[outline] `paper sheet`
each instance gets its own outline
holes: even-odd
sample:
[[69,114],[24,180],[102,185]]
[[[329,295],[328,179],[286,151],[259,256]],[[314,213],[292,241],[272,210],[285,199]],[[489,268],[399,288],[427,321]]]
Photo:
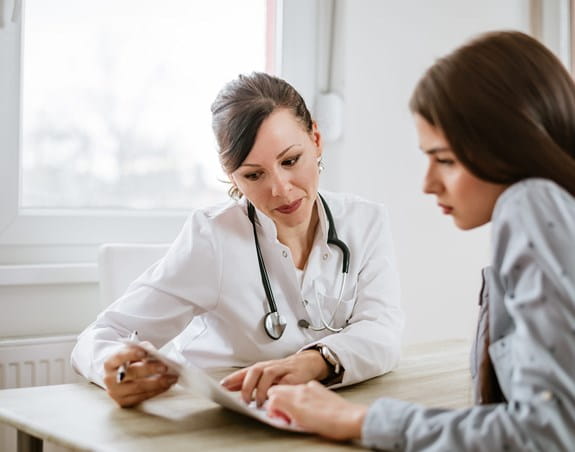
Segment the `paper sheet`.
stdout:
[[168,373],[172,374],[179,375],[178,384],[183,388],[192,392],[193,394],[202,396],[211,400],[229,409],[257,419],[262,422],[280,429],[302,432],[305,430],[294,424],[291,424],[281,418],[272,417],[268,416],[264,408],[257,408],[254,403],[249,405],[245,403],[238,397],[223,387],[200,368],[192,365],[183,365],[168,357],[155,348],[149,342],[141,342],[124,340],[125,344],[134,345],[143,349],[152,357],[160,361],[168,367]]

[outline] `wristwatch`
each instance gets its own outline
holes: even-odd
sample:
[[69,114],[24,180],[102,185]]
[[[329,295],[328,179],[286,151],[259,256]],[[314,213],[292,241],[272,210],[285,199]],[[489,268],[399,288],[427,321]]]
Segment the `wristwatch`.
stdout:
[[329,370],[329,374],[326,378],[321,381],[321,383],[327,386],[339,383],[343,380],[344,369],[345,370],[334,353],[324,344],[319,343],[313,345],[310,349],[319,351],[322,357],[328,366]]

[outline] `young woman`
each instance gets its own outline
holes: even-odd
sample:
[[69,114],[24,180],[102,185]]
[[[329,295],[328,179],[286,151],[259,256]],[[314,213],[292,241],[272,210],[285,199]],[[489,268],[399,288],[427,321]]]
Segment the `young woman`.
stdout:
[[213,123],[221,163],[231,182],[232,202],[194,211],[164,258],[159,261],[130,286],[126,294],[104,311],[80,336],[72,355],[72,364],[85,377],[107,388],[111,397],[121,406],[131,406],[166,390],[176,381],[159,363],[147,360],[140,349],[123,345],[122,340],[137,330],[139,339],[160,347],[173,339],[179,357],[201,367],[246,367],[227,377],[223,385],[232,390],[241,390],[244,399],[264,403],[269,386],[278,383],[301,383],[316,379],[326,384],[347,385],[387,372],[398,362],[402,326],[397,275],[388,218],[384,206],[349,195],[318,192],[322,152],[321,135],[301,96],[286,81],[261,73],[241,76],[224,87],[212,105]]
[[457,227],[467,230],[492,222],[492,265],[485,270],[477,348],[472,372],[476,385],[476,407],[459,410],[430,409],[398,400],[379,399],[369,407],[352,404],[316,384],[272,387],[267,409],[273,414],[285,416],[307,429],[335,439],[359,438],[366,447],[390,450],[483,450],[544,451],[573,450],[575,439],[575,88],[572,78],[552,53],[530,36],[517,32],[499,32],[483,35],[436,62],[420,80],[410,101],[421,148],[429,163],[423,191],[434,195],[443,213],[452,216]]

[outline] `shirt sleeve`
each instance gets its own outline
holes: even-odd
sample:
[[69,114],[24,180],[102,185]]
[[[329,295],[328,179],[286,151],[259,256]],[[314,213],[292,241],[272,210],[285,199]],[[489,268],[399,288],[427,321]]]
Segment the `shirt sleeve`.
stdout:
[[575,202],[569,197],[567,205],[545,189],[527,190],[522,187],[497,207],[497,215],[494,219],[494,268],[503,293],[502,300],[489,300],[502,306],[489,314],[497,313],[496,323],[503,317],[510,316],[505,334],[493,338],[489,351],[500,383],[508,401],[504,404],[483,405],[461,410],[432,409],[406,402],[381,398],[370,407],[363,426],[362,443],[368,447],[393,450],[451,450],[568,451],[575,445],[575,359],[575,294],[573,282],[575,267]]
[[219,294],[221,267],[220,250],[214,237],[214,232],[207,217],[199,210],[192,214],[164,257],[145,272],[129,286],[126,293],[100,314],[95,321],[82,332],[72,353],[71,360],[73,366],[78,372],[91,381],[103,386],[103,364],[107,358],[122,346],[120,339],[128,337],[132,331],[137,330],[139,340],[148,341],[159,348],[175,337],[187,326],[194,316],[212,309],[216,306]]
[[318,341],[328,346],[335,354],[345,369],[342,382],[332,387],[350,385],[387,372],[394,368],[399,360],[404,319],[400,304],[399,278],[396,263],[388,213],[383,205],[378,205],[376,215],[370,220],[366,221],[366,234],[356,234],[364,242],[369,244],[362,267],[358,275],[357,290],[357,300],[348,324],[342,332],[329,335]]

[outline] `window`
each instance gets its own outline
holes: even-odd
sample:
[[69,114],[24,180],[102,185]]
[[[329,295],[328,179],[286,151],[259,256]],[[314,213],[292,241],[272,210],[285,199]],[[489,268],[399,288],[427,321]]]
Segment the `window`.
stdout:
[[266,0],[194,0],[171,0],[159,3],[155,0],[101,0],[97,2],[79,2],[75,0],[27,0],[24,33],[22,83],[21,209],[127,208],[132,209],[187,209],[225,199],[225,193],[210,125],[210,104],[220,88],[239,73],[266,70],[266,47],[273,47],[273,30],[266,34]]
[[4,10],[4,25],[0,27],[0,65],[11,70],[0,71],[0,181],[0,247],[27,249],[26,257],[20,263],[0,256],[0,264],[81,260],[93,255],[93,247],[101,242],[126,241],[159,242],[172,240],[190,209],[227,197],[211,135],[209,106],[219,88],[239,73],[258,69],[273,72],[292,82],[309,102],[314,97],[317,2],[309,0],[216,0],[206,1],[178,0],[134,0],[89,2],[85,0],[28,0],[11,21],[9,11],[20,7],[21,1],[0,2]]

